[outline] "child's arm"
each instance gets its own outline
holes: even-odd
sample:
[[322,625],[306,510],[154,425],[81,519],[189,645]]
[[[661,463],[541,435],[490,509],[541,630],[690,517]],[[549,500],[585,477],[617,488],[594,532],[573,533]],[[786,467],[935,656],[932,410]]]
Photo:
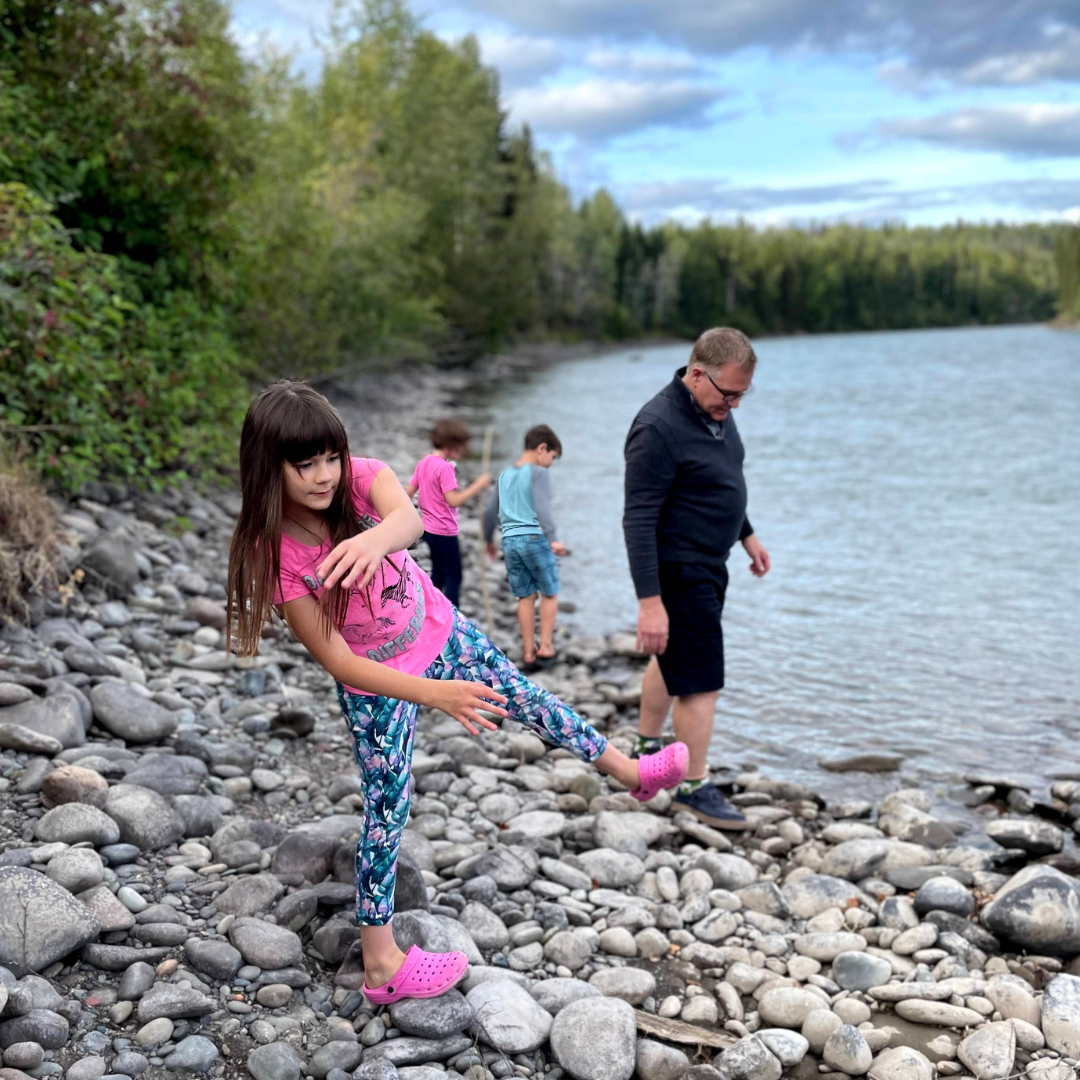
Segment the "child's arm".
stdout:
[[551,502],[550,484],[547,470],[534,465],[531,470],[533,506],[541,529],[555,554],[565,554],[565,548],[557,539],[556,529],[552,513]]
[[405,489],[406,494],[411,501],[414,497],[418,491],[418,487],[411,482]]
[[444,496],[448,504],[456,509],[479,494],[491,484],[491,476],[485,472],[464,489],[453,489],[445,492]]
[[391,469],[387,467],[379,471],[372,482],[368,496],[381,520],[379,524],[338,544],[318,567],[317,572],[325,587],[330,588],[340,583],[343,588],[350,588],[356,583],[361,589],[370,581],[382,559],[388,554],[406,549],[422,536],[423,528],[419,515]]
[[475,724],[495,731],[497,725],[478,714],[480,709],[502,716],[508,715],[502,707],[508,699],[487,685],[461,680],[437,680],[408,675],[377,662],[354,654],[336,629],[331,629],[328,636],[324,614],[314,596],[309,594],[287,602],[283,605],[284,616],[293,632],[316,660],[339,682],[380,696],[409,701],[443,711],[457,720],[472,734],[477,734]]
[[492,544],[495,530],[499,516],[499,495],[498,484],[492,487],[491,493],[484,508],[482,524],[484,541],[488,546]]

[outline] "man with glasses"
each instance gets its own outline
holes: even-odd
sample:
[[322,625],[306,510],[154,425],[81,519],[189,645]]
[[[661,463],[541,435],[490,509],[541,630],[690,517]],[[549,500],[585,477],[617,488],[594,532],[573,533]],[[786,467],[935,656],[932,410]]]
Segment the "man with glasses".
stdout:
[[751,572],[760,578],[769,571],[770,559],[746,517],[747,495],[743,469],[744,450],[731,412],[750,390],[757,358],[749,339],[736,329],[719,328],[706,331],[695,343],[687,366],[676,371],[673,381],[641,409],[632,425],[626,441],[624,532],[639,607],[637,649],[652,656],[643,679],[637,756],[659,749],[663,724],[671,707],[676,737],[688,745],[690,756],[687,778],[676,793],[672,809],[689,811],[714,828],[744,830],[749,824],[708,778],[707,754],[724,673],[721,615],[728,578],[726,563],[731,548],[740,540],[749,556]]

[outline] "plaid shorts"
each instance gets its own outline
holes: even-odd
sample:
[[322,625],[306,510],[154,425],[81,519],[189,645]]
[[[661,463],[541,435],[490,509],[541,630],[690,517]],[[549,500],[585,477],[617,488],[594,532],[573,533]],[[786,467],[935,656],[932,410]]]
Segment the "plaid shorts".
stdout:
[[559,576],[557,559],[547,539],[541,534],[504,537],[502,543],[510,587],[515,596],[522,599],[538,592],[544,596],[555,596],[559,590]]

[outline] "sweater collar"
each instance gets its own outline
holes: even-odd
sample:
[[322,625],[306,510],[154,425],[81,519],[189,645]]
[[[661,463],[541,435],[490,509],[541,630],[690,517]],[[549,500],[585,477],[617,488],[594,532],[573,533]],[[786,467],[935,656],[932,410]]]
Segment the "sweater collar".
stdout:
[[688,368],[684,366],[676,371],[671,385],[676,397],[681,403],[684,409],[695,415],[699,422],[703,424],[712,436],[719,441],[723,441],[726,436],[726,421],[718,421],[709,416],[700,406],[683,380]]

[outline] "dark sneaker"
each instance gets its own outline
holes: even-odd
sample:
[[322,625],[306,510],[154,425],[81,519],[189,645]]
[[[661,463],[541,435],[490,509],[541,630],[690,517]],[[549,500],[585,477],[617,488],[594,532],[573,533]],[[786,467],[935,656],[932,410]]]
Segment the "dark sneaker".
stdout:
[[685,794],[677,790],[671,805],[672,812],[688,811],[705,823],[720,830],[739,831],[749,829],[753,826],[732,805],[715,784],[705,783],[689,794]]
[[662,742],[658,742],[655,746],[649,747],[643,750],[635,746],[630,755],[630,758],[635,760],[645,755],[656,753],[665,748]]

